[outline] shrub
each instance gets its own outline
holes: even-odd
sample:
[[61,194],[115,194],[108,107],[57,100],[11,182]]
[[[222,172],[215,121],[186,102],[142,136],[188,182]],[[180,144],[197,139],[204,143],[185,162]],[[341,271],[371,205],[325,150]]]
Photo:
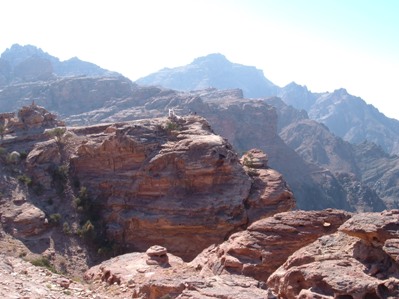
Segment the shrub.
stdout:
[[41,257],[31,260],[30,262],[32,265],[46,268],[50,271],[54,273],[58,273],[57,272],[55,268],[48,259],[48,258],[41,256]]
[[66,222],[64,222],[63,225],[63,231],[66,235],[70,235],[72,232],[70,227],[68,223]]
[[85,224],[82,227],[78,229],[77,234],[81,237],[92,239],[95,237],[95,228],[91,221],[89,220],[87,220]]
[[64,127],[58,127],[47,131],[46,134],[51,137],[54,138],[57,143],[60,143],[62,141],[62,137],[66,131],[66,128]]
[[61,215],[58,213],[53,213],[55,214],[51,214],[49,218],[50,218],[50,223],[57,225],[58,225],[61,219]]
[[62,165],[58,166],[54,165],[50,167],[48,171],[49,171],[52,177],[52,183],[58,194],[61,195],[63,192],[68,179],[68,175],[69,169],[68,165]]
[[168,120],[164,126],[164,129],[169,132],[175,130],[179,130],[180,128],[178,124],[174,122],[169,121]]
[[19,180],[19,181],[27,186],[32,186],[32,179],[28,176],[24,174],[25,175],[21,175],[16,178]]

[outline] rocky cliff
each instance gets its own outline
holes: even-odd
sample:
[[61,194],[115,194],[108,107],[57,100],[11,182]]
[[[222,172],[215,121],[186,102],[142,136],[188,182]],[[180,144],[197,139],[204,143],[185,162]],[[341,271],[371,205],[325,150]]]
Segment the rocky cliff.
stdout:
[[[177,115],[199,114],[205,117],[216,132],[227,139],[240,154],[254,147],[261,149],[269,155],[269,165],[283,174],[296,195],[298,207],[304,209],[337,208],[362,211],[380,210],[384,208],[381,200],[389,197],[388,192],[382,190],[375,194],[374,187],[362,185],[361,190],[357,190],[356,184],[361,183],[361,176],[353,158],[336,159],[342,154],[352,156],[345,148],[340,146],[346,144],[331,135],[325,127],[318,125],[315,121],[311,127],[309,121],[304,125],[307,115],[305,111],[298,111],[276,98],[257,100],[244,98],[241,90],[237,89],[221,91],[214,89],[186,92],[181,92],[155,87],[143,87],[135,85],[125,78],[98,78],[80,77],[59,79],[51,81],[9,86],[0,91],[0,100],[6,108],[11,109],[24,104],[29,104],[34,100],[37,104],[46,106],[64,116],[67,123],[76,125],[126,121],[166,116],[172,108]],[[294,145],[287,136],[298,137],[302,142],[300,146]],[[305,133],[313,127],[318,127],[319,134]],[[326,149],[329,142],[334,139],[337,146]],[[328,152],[332,152],[328,160],[319,160]],[[335,168],[341,173],[345,170],[344,176],[335,176]],[[367,195],[367,200],[360,202],[355,198],[360,198]],[[301,127],[293,124],[303,120]],[[286,127],[286,134],[281,135],[281,131]],[[329,136],[329,141],[319,138]],[[393,202],[389,207],[396,207]]]
[[[11,164],[4,169],[6,176],[13,177],[13,172],[21,173],[18,177],[29,187],[21,195],[28,206],[34,204],[27,215],[23,207],[13,209],[10,204],[8,213],[2,216],[6,230],[14,236],[23,238],[43,234],[49,227],[45,223],[46,215],[59,215],[67,227],[77,226],[74,232],[95,240],[102,239],[104,246],[110,242],[122,251],[142,251],[154,244],[163,244],[172,252],[187,260],[191,259],[208,245],[220,242],[236,231],[244,228],[252,222],[280,211],[290,210],[295,204],[293,195],[280,174],[268,168],[266,156],[259,150],[248,153],[245,159],[252,162],[244,167],[230,144],[224,139],[214,133],[205,119],[195,115],[181,117],[173,114],[168,118],[164,118],[72,128],[55,127],[61,123],[53,122],[50,127],[45,109],[34,105],[22,109],[18,114],[20,123],[35,124],[28,127],[22,127],[21,131],[8,131],[3,143],[3,152],[9,153],[3,158]],[[6,192],[9,197],[19,188],[17,182]],[[50,201],[57,204],[50,207],[45,203]],[[7,173],[14,164],[17,169]],[[20,159],[22,148],[25,161]],[[13,154],[19,157],[14,162]],[[38,124],[32,120],[42,120]]]

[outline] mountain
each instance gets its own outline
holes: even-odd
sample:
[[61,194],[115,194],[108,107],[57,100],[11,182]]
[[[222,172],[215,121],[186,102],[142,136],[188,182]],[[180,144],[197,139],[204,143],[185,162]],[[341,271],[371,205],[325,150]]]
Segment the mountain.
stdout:
[[[0,255],[0,297],[25,298],[227,298],[399,298],[399,263],[398,212],[398,208],[399,159],[371,141],[353,145],[336,135],[325,125],[309,118],[307,110],[313,101],[311,93],[301,111],[275,97],[247,99],[241,89],[180,91],[154,86],[140,86],[121,76],[83,76],[62,77],[49,72],[52,67],[45,58],[32,57],[27,66],[12,71],[22,75],[13,82],[0,88],[0,107],[21,107],[18,112],[0,113]],[[307,88],[293,85],[292,94],[299,98],[308,96]],[[66,117],[66,125],[39,103]],[[337,207],[358,213],[332,209]],[[283,175],[275,170],[278,165]],[[303,91],[299,96],[295,88]]]
[[281,89],[279,96],[288,104],[298,109],[304,109],[308,114],[310,118],[326,125],[332,132],[346,141],[357,144],[367,140],[375,143],[381,146],[387,153],[394,154],[399,154],[399,121],[394,119],[389,118],[380,112],[373,106],[368,104],[360,98],[349,94],[344,88],[338,89],[333,92],[319,93],[311,93],[306,87],[291,83]]
[[192,63],[185,66],[165,69],[147,76],[136,81],[137,84],[156,85],[179,90],[189,91],[213,87],[220,89],[241,88],[245,97],[254,98],[276,96],[281,97],[284,102],[300,110],[305,110],[310,118],[326,125],[336,135],[351,143],[360,143],[366,140],[374,142],[382,147],[389,154],[399,154],[399,121],[387,117],[378,111],[374,106],[366,104],[363,100],[347,93],[345,89],[339,89],[331,93],[311,93],[306,86],[301,86],[293,82],[282,88],[278,87],[265,77],[262,71],[250,66],[241,65],[230,62],[222,54],[211,54],[206,56],[195,59]]
[[[339,208],[352,211],[365,211],[382,210],[387,207],[396,207],[398,202],[395,191],[389,183],[378,189],[363,180],[363,168],[357,164],[356,155],[350,144],[340,139],[324,125],[310,120],[305,110],[298,110],[276,97],[256,99],[247,99],[241,89],[220,90],[213,88],[186,92],[151,86],[141,86],[123,77],[86,77],[52,77],[48,80],[7,85],[0,90],[0,111],[11,111],[32,103],[43,106],[63,117],[69,125],[83,125],[135,120],[146,118],[162,117],[169,114],[171,108],[179,115],[194,113],[204,116],[212,126],[215,132],[227,138],[238,152],[242,153],[254,148],[258,148],[268,153],[270,166],[282,173],[294,192],[299,209],[308,209]],[[314,96],[305,88],[291,83],[291,91],[302,90],[302,96],[307,97],[310,105],[314,100]],[[225,58],[215,55],[225,64]],[[394,176],[396,172],[387,172]]]
[[54,77],[77,76],[117,76],[120,74],[103,69],[92,63],[82,61],[75,57],[65,61],[61,61],[57,58],[32,45],[27,45],[23,46],[15,44],[3,52],[0,58],[0,86],[17,83],[48,80]]
[[150,75],[137,80],[136,83],[143,85],[159,85],[167,88],[184,91],[205,89],[211,87],[221,89],[225,89],[240,88],[243,92],[245,97],[256,97],[271,96],[276,94],[279,88],[270,81],[264,76],[262,71],[251,66],[245,66],[240,64],[232,63],[225,58],[222,54],[211,54],[204,57],[197,58],[190,64],[185,66],[174,68],[165,68],[156,73]]

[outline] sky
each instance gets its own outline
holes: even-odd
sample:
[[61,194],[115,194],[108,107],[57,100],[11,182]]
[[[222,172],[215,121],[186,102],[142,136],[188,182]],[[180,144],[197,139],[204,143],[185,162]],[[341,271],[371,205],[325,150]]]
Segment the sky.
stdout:
[[329,92],[345,87],[349,93],[360,97],[389,117],[399,119],[399,1],[395,0],[110,0],[1,0],[0,5],[0,54],[16,43],[23,45],[33,45],[52,55],[64,60],[74,57],[97,64],[103,68],[119,72],[133,81],[166,67],[176,67],[191,63],[195,58],[214,53],[221,53],[231,62],[258,67],[269,80],[282,87],[293,81],[306,86],[313,92]]

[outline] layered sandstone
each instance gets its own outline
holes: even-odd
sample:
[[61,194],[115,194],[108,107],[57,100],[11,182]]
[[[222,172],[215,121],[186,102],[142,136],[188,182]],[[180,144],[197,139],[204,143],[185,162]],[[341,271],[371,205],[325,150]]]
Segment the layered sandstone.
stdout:
[[265,282],[272,273],[287,260],[287,258],[297,250],[311,243],[323,235],[334,233],[338,228],[342,224],[350,217],[349,213],[337,210],[325,210],[323,211],[294,211],[281,213],[277,214],[272,217],[265,218],[255,222],[244,231],[235,233],[226,241],[216,246],[212,246],[201,253],[192,263],[193,266],[201,268],[204,275],[208,273],[211,275],[217,274],[228,273],[239,274],[252,277],[258,280]]
[[356,214],[342,225],[337,233],[321,237],[311,244],[302,248],[289,257],[285,263],[269,277],[267,284],[279,297],[288,299],[295,298],[398,298],[399,294],[398,286],[399,282],[399,265],[397,261],[398,245],[397,227],[399,223],[399,211],[393,210],[380,213],[364,213]]
[[[249,176],[241,164],[237,155],[226,139],[214,134],[206,120],[196,115],[181,117],[175,115],[171,117],[122,123],[106,124],[88,127],[69,128],[62,138],[37,143],[27,156],[27,166],[34,181],[40,181],[44,189],[50,191],[56,186],[54,170],[68,169],[67,175],[77,184],[88,191],[92,207],[99,212],[105,228],[105,236],[120,246],[123,251],[144,251],[155,243],[164,246],[171,252],[187,260],[192,259],[203,249],[212,244],[220,243],[232,233],[263,217],[272,215],[278,211],[287,211],[294,206],[293,195],[279,173],[269,169],[266,165],[258,167],[259,176]],[[79,189],[65,191],[74,192],[78,196]]]

